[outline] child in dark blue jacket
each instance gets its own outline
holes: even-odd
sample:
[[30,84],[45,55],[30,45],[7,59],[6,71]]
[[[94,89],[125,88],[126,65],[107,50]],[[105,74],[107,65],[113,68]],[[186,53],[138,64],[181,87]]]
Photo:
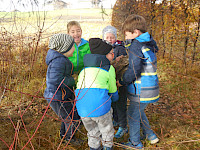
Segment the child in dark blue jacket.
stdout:
[[[118,130],[115,135],[114,137],[117,138],[121,138],[124,134],[124,133],[128,132],[127,123],[127,86],[122,86],[118,88],[119,94],[119,100],[116,102],[112,103],[113,113],[113,125],[115,126],[119,126]],[[102,32],[103,39],[110,43],[113,47],[114,59],[115,61],[112,62],[114,67],[115,67],[122,56],[126,56],[127,55],[126,50],[124,46],[121,42],[117,40],[117,29],[114,27],[109,25],[104,28]],[[114,68],[117,70],[115,71],[120,71],[116,69],[118,68]],[[118,76],[117,78],[119,78]]]
[[157,71],[157,59],[155,54],[158,50],[156,43],[150,34],[146,30],[146,23],[145,19],[141,16],[135,14],[128,16],[124,23],[122,27],[122,31],[124,32],[126,41],[131,43],[127,43],[127,47],[129,51],[129,65],[127,70],[124,74],[122,79],[117,82],[118,86],[123,85],[127,85],[128,92],[127,96],[130,101],[130,104],[128,108],[128,113],[129,135],[129,142],[125,145],[135,148],[139,149],[143,149],[143,145],[140,139],[140,127],[143,132],[143,136],[149,140],[151,144],[156,144],[159,140],[158,138],[151,128],[149,122],[145,113],[145,109],[149,103],[153,103],[159,101],[159,89]]
[[[49,48],[46,58],[46,63],[48,67],[46,75],[46,88],[44,93],[44,97],[46,98],[48,103],[50,103],[50,106],[53,110],[60,118],[62,122],[61,125],[60,134],[61,138],[65,139],[66,140],[70,140],[73,131],[71,123],[73,119],[77,119],[78,117],[77,112],[74,112],[73,105],[74,96],[72,90],[75,85],[75,82],[73,76],[72,78],[73,66],[72,64],[68,58],[72,56],[75,48],[74,47],[74,40],[70,35],[60,33],[62,34],[56,34],[52,36],[49,42]],[[67,133],[65,132],[68,131]]]

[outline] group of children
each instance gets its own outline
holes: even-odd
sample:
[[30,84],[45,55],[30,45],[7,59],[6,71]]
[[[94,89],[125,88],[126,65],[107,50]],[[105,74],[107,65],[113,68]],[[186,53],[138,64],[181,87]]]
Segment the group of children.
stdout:
[[[156,53],[158,48],[151,35],[147,32],[145,19],[141,16],[137,15],[129,15],[122,26],[122,30],[125,36],[125,42],[117,41],[117,32],[116,28],[112,26],[108,26],[103,29],[102,34],[103,39],[97,38],[90,38],[89,42],[81,38],[82,34],[81,26],[78,22],[74,21],[69,22],[67,26],[67,34],[63,33],[53,35],[49,42],[49,50],[46,57],[46,63],[48,66],[46,77],[46,87],[44,95],[52,109],[60,118],[62,122],[60,132],[61,138],[68,141],[77,140],[73,137],[76,121],[81,119],[84,126],[87,131],[89,150],[102,150],[101,143],[104,150],[109,150],[113,149],[113,138],[119,138],[129,131],[129,141],[123,144],[131,148],[144,149],[140,138],[147,138],[153,144],[157,143],[159,139],[150,127],[148,120],[144,111],[148,104],[158,101],[159,97],[159,92],[158,79],[156,69]],[[119,60],[127,54],[129,58],[129,66],[121,78],[116,81],[116,77],[115,68],[110,64],[114,60]],[[76,82],[72,76],[73,73],[79,74]],[[127,111],[127,97],[131,101]],[[119,126],[118,130],[115,134],[114,126]],[[143,132],[141,137],[140,128]]]

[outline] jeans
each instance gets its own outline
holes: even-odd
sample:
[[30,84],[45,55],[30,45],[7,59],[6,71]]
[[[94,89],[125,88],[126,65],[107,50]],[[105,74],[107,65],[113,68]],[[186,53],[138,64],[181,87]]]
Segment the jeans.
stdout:
[[144,111],[148,104],[149,103],[140,103],[132,101],[130,101],[130,106],[128,108],[128,114],[129,132],[129,138],[131,142],[135,145],[137,145],[140,141],[140,128],[142,129],[144,136],[148,137],[154,134],[150,127],[149,122]]
[[[61,138],[65,135],[66,131],[68,131],[65,137],[65,139],[70,139],[70,138],[72,135],[75,129],[75,124],[74,120],[76,120],[80,119],[80,118],[77,113],[77,111],[72,112],[73,108],[73,104],[71,102],[59,101],[52,101],[50,105],[50,106],[52,109],[58,116],[61,120],[62,121],[61,123],[60,134]],[[69,99],[68,101],[70,101]],[[49,104],[49,101],[48,102]]]
[[116,121],[119,125],[120,127],[125,128],[127,127],[127,87],[125,86],[123,86],[119,88],[119,100],[113,103],[112,102],[113,113],[113,117],[114,121]]

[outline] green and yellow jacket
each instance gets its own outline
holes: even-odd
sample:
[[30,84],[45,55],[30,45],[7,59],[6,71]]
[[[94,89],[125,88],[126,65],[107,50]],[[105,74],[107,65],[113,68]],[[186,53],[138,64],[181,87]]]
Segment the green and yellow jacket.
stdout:
[[80,72],[78,79],[77,88],[75,91],[76,97],[77,99],[76,106],[78,113],[81,117],[97,117],[102,116],[110,111],[111,107],[111,102],[117,101],[119,97],[118,94],[115,76],[116,78],[114,66],[110,65],[110,61],[107,59],[105,55],[93,54],[86,54],[84,57],[84,64],[85,68]]

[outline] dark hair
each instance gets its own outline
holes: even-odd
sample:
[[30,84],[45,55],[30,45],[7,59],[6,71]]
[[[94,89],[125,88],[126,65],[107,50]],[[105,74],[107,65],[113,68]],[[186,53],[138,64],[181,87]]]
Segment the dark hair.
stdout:
[[147,29],[146,26],[146,21],[142,16],[133,14],[131,15],[129,15],[124,22],[122,26],[122,30],[124,34],[126,31],[131,32],[133,33],[135,29],[139,30],[143,33],[145,33]]

